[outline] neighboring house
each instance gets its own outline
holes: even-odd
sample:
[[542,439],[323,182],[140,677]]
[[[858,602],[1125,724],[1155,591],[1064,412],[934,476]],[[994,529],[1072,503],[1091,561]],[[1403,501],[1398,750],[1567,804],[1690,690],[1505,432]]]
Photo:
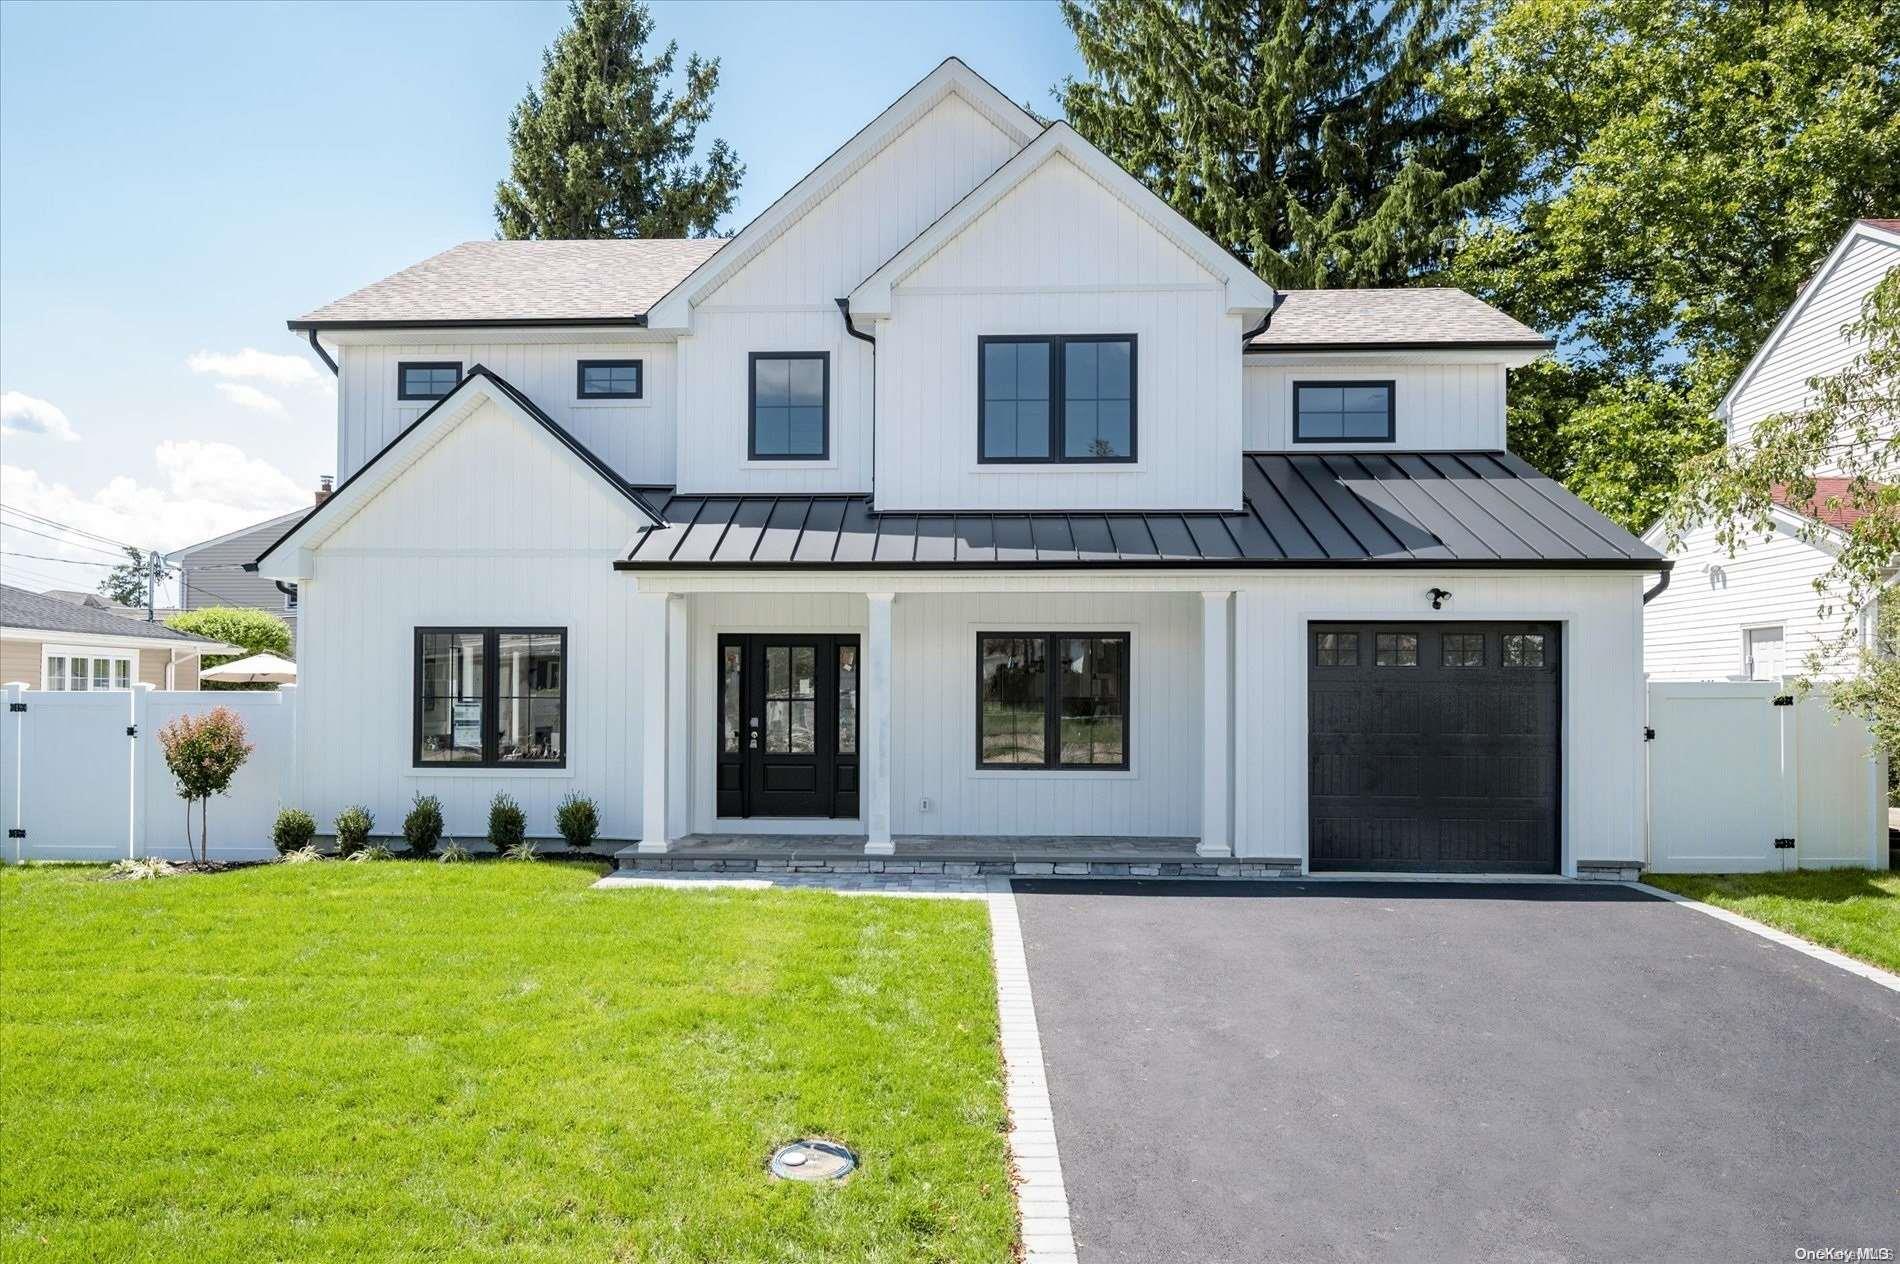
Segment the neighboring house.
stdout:
[[134,619],[110,610],[0,584],[0,683],[22,683],[33,689],[81,691],[130,688],[134,680],[162,689],[197,689],[200,656],[228,653],[234,648],[210,639],[174,630],[159,622]]
[[1286,868],[1565,872],[1644,855],[1640,595],[1667,561],[1504,450],[1506,373],[1546,352],[1548,340],[1458,290],[1276,293],[1066,125],[1041,124],[955,59],[926,77],[730,241],[470,242],[290,323],[338,365],[340,486],[258,558],[259,574],[301,586],[300,804],[324,819],[351,802],[397,820],[417,791],[441,795],[453,832],[478,834],[497,790],[519,798],[540,836],[568,791],[598,799],[606,834],[660,852],[688,834],[848,835],[887,855],[896,836],[1193,839],[1203,855],[1269,858]]
[[133,606],[119,603],[99,593],[76,590],[43,590],[40,595],[127,618],[142,620],[152,619],[161,622],[180,611],[178,607],[158,606],[149,611],[143,606]]
[[[297,592],[295,586],[261,577],[246,567],[308,511],[298,510],[167,554],[167,560],[178,566],[182,607],[188,611],[211,607],[235,607],[261,609],[281,618],[290,626],[294,656],[297,616]],[[314,496],[319,506],[330,493],[328,476]]]
[[[1834,642],[1845,626],[1838,613],[1822,614],[1829,600],[1814,586],[1828,571],[1856,511],[1830,502],[1842,496],[1846,481],[1822,469],[1813,501],[1802,506],[1784,503],[1773,511],[1773,535],[1754,539],[1733,555],[1717,541],[1714,523],[1691,530],[1673,555],[1677,562],[1670,587],[1646,606],[1645,665],[1653,679],[1772,679],[1803,673],[1810,654]],[[1840,371],[1864,350],[1864,341],[1843,337],[1842,329],[1856,320],[1870,291],[1900,263],[1900,219],[1856,221],[1811,278],[1725,396],[1718,409],[1730,445],[1746,443],[1759,421],[1801,408],[1812,396],[1808,381]],[[1852,668],[1852,656],[1838,656],[1820,675],[1828,679]],[[1864,612],[1855,631],[1864,644],[1873,634],[1872,610]],[[1645,534],[1645,541],[1660,548],[1667,542],[1660,524]],[[1824,526],[1813,541],[1799,536],[1817,520]]]

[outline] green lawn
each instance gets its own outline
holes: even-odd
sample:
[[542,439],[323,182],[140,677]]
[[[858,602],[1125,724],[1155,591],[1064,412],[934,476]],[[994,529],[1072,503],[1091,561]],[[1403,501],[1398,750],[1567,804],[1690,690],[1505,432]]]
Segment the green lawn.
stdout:
[[[986,911],[981,902],[847,898],[816,892],[590,891],[595,872],[575,865],[389,863],[265,867],[144,882],[101,882],[98,868],[5,869],[0,881],[0,1258],[50,1260],[1004,1261],[1014,1244]],[[768,1180],[763,1162],[773,1144],[807,1134],[834,1135],[860,1150],[865,1166],[846,1185],[824,1188]]]
[[1900,970],[1900,873],[1863,870],[1830,870],[1736,875],[1645,875],[1644,882],[1739,913],[1890,970]]

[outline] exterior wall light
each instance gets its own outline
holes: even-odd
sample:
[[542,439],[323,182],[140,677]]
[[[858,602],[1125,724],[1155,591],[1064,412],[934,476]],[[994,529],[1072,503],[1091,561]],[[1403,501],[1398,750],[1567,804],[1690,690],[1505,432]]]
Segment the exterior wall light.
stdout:
[[1434,587],[1428,590],[1428,595],[1431,601],[1431,605],[1434,610],[1442,609],[1444,605],[1453,595],[1450,591],[1438,587]]

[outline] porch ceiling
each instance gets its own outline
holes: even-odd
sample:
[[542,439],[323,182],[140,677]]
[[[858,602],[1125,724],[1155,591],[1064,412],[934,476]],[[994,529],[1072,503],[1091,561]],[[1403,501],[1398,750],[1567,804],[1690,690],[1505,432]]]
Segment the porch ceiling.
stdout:
[[876,512],[862,495],[671,495],[660,510],[665,524],[644,532],[620,570],[976,569],[1396,567],[1543,567],[1666,570],[1665,557],[1508,452],[1419,452],[1415,453],[1256,453],[1243,456],[1243,509],[1239,512],[1176,511],[1043,512],[1013,511]]

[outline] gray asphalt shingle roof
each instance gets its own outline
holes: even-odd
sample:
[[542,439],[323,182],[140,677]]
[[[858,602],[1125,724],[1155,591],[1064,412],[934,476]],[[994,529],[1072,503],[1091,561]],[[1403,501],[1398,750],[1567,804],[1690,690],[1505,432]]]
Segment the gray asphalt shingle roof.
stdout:
[[1251,347],[1262,350],[1289,350],[1371,346],[1500,345],[1529,348],[1550,346],[1548,338],[1461,289],[1419,288],[1287,290],[1267,329],[1252,340]]
[[291,321],[291,327],[476,322],[631,322],[728,241],[728,238],[522,241],[473,241],[460,244]]
[[1670,566],[1661,554],[1513,455],[1506,452],[1396,452],[1388,453],[1254,453],[1243,456],[1243,510],[1237,513],[1128,511],[876,513],[861,495],[673,495],[660,511],[669,525],[645,533],[620,568],[958,568],[1414,566],[1597,567],[1658,571]]
[[18,629],[199,642],[209,645],[220,644],[214,640],[171,628],[161,623],[132,618],[0,583],[0,626]]

